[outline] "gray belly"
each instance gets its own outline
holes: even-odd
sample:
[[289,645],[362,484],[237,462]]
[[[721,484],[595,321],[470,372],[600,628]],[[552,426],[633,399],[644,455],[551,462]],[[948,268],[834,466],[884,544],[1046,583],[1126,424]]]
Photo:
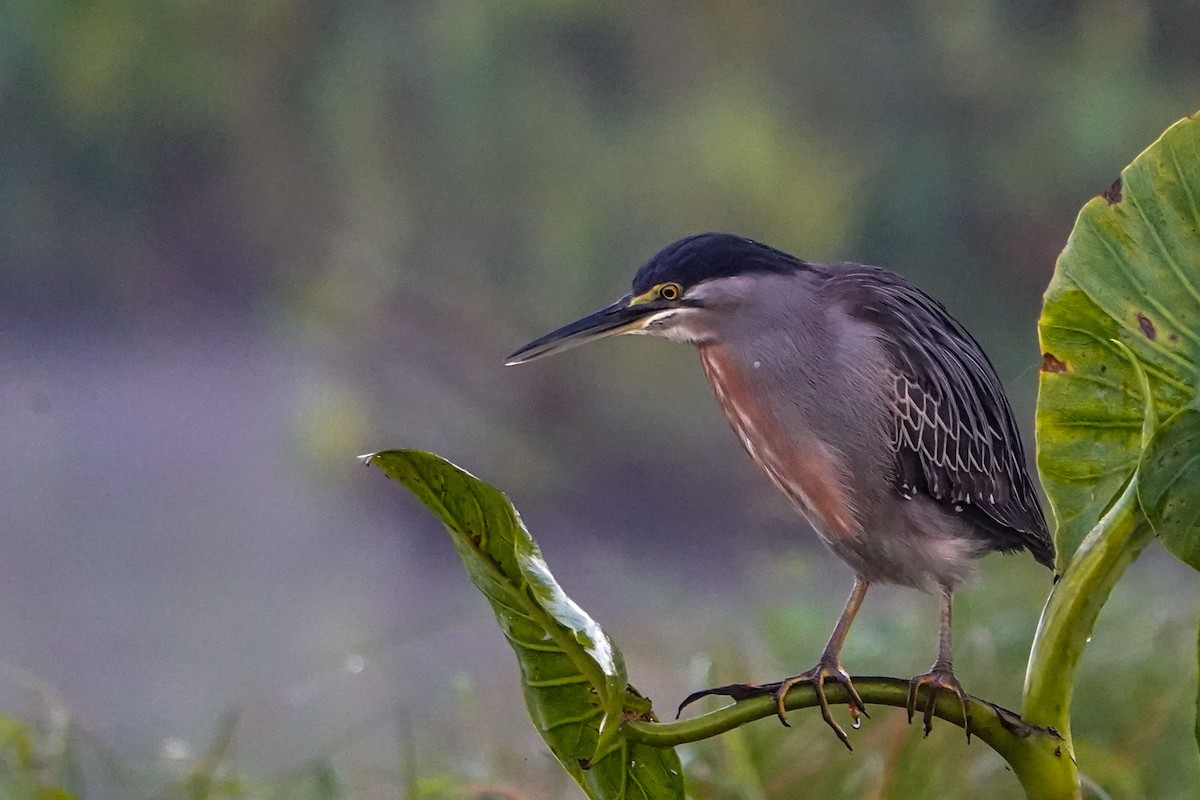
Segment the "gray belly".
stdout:
[[871,581],[898,584],[932,592],[942,585],[954,588],[968,576],[973,560],[986,553],[986,544],[962,518],[948,514],[936,501],[919,495],[907,501],[897,494],[892,498],[881,499],[865,522],[861,535],[853,538],[828,536],[819,530],[820,539],[858,574]]

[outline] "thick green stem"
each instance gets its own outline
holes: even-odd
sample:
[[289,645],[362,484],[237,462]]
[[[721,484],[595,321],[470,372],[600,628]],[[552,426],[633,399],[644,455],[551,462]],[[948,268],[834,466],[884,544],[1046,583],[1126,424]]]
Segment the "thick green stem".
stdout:
[[1023,716],[1029,723],[1058,731],[1074,764],[1070,727],[1070,704],[1077,666],[1100,611],[1112,589],[1127,567],[1154,537],[1138,506],[1136,474],[1121,495],[1082,543],[1049,597],[1036,632],[1028,664],[1024,691]]
[[[1066,753],[1061,739],[1052,732],[1025,723],[1015,713],[971,696],[972,735],[990,746],[1010,764],[1031,800],[1073,800],[1078,797],[1078,782],[1074,765]],[[755,720],[775,716],[775,699],[769,695],[747,699],[692,719],[667,723],[631,722],[623,728],[626,738],[654,746],[668,747],[709,738]],[[891,677],[855,677],[854,684],[865,703],[906,707],[909,681]],[[935,716],[961,727],[963,723],[962,710],[957,697],[949,693],[941,693],[935,706]],[[786,708],[790,710],[817,706],[817,698],[811,687],[802,685],[792,689],[787,696]],[[849,698],[842,684],[826,684],[826,695],[831,705],[849,703]]]

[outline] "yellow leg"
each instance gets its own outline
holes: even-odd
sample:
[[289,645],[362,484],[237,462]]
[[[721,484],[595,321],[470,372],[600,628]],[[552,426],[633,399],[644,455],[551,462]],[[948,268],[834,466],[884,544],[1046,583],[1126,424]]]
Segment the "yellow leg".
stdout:
[[967,693],[953,672],[951,657],[951,631],[952,625],[951,590],[943,585],[941,589],[941,611],[938,656],[930,671],[912,678],[910,682],[907,703],[908,720],[911,725],[915,713],[918,693],[923,689],[927,690],[923,716],[924,732],[927,737],[931,730],[933,713],[938,693],[943,690],[953,692],[961,703],[967,740],[971,738],[971,719]]
[[786,716],[785,701],[788,691],[797,684],[807,683],[813,686],[820,706],[822,717],[848,749],[852,749],[845,731],[832,717],[824,690],[825,680],[832,679],[844,685],[850,697],[852,713],[856,718],[858,712],[869,718],[864,705],[848,674],[841,666],[839,656],[850,626],[863,602],[870,582],[857,575],[853,589],[816,666],[808,671],[783,680],[775,694],[778,717],[785,726],[789,725]]

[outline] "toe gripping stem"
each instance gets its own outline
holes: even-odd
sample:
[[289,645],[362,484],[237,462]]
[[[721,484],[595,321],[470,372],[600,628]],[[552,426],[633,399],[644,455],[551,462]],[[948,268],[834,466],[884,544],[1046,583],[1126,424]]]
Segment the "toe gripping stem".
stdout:
[[738,701],[759,696],[772,696],[776,702],[776,715],[784,726],[790,727],[787,717],[785,702],[789,689],[800,684],[806,684],[812,687],[821,711],[822,718],[848,750],[853,751],[846,732],[832,716],[824,689],[826,680],[831,678],[844,686],[848,696],[851,715],[854,722],[854,727],[858,727],[858,714],[870,718],[863,702],[847,673],[836,663],[822,661],[813,669],[781,681],[764,684],[732,684],[694,692],[684,699],[677,712],[677,718],[685,707],[706,696],[726,696]]
[[969,698],[961,683],[956,677],[950,664],[939,660],[928,673],[916,676],[910,680],[907,701],[907,716],[909,724],[913,722],[919,694],[922,689],[926,690],[926,697],[923,712],[923,730],[926,738],[932,730],[932,720],[939,691],[948,691],[954,694],[960,702],[964,721],[963,725],[968,744],[971,739],[971,719]]

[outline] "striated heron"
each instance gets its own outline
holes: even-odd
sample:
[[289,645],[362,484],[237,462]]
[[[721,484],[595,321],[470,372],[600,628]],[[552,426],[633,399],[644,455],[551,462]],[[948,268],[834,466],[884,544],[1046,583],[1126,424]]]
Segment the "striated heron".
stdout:
[[696,345],[705,374],[728,421],[747,453],[814,529],[824,544],[855,571],[854,588],[815,667],[775,684],[725,686],[693,694],[682,705],[707,694],[773,694],[785,725],[784,699],[791,686],[809,682],[815,689],[824,719],[848,748],[848,737],[830,713],[823,686],[830,679],[845,685],[855,719],[866,709],[838,657],[848,629],[872,583],[892,583],[941,594],[940,636],[937,657],[930,671],[911,679],[907,706],[911,723],[920,691],[925,688],[924,727],[928,735],[937,692],[950,691],[959,697],[970,739],[967,696],[951,664],[951,598],[974,559],[992,551],[1029,551],[1038,562],[1053,569],[1054,547],[1027,471],[1017,426],[995,370],[977,342],[937,301],[897,274],[883,268],[852,263],[814,264],[747,238],[723,233],[707,233],[683,238],[660,251],[635,274],[631,292],[609,306],[531,342],[508,357],[508,365],[523,363],[598,338],[626,333],[649,334]]

